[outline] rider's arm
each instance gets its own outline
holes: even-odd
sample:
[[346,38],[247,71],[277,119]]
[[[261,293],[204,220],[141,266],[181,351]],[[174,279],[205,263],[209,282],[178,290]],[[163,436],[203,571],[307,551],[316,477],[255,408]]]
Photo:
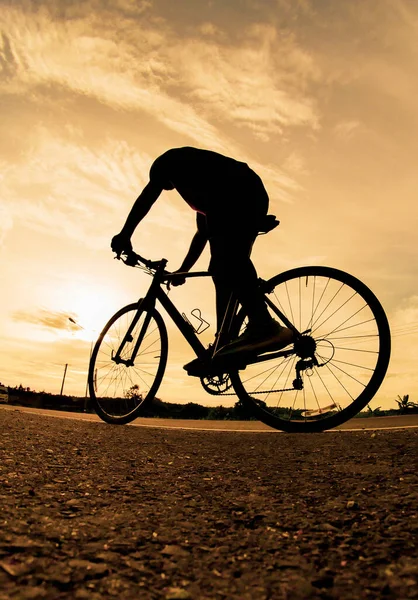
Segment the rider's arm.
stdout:
[[111,243],[112,250],[120,256],[120,253],[132,251],[132,245],[130,239],[138,224],[143,219],[159,196],[163,189],[161,185],[154,182],[150,181],[145,187],[135,202],[120,233],[113,237]]
[[193,238],[189,249],[185,257],[181,266],[178,270],[180,272],[188,272],[194,265],[202,253],[208,240],[208,237],[206,229],[206,219],[204,215],[197,213],[197,230]]
[[131,210],[121,231],[122,235],[130,238],[138,225],[148,212],[161,193],[162,189],[161,185],[150,181],[145,187],[142,192],[136,200]]

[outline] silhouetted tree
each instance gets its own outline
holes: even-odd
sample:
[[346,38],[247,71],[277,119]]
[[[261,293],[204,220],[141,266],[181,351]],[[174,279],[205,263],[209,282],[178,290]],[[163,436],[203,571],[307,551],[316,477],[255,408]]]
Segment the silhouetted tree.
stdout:
[[370,416],[378,416],[381,414],[380,411],[381,407],[377,407],[374,409],[371,408],[370,405],[367,405],[367,408],[369,412]]
[[129,388],[125,393],[125,398],[137,400],[139,402],[143,399],[143,395],[142,394],[139,390],[140,390],[139,385],[135,384]]
[[409,400],[409,394],[406,394],[401,397],[399,394],[396,400],[395,401],[397,402],[399,411],[402,414],[404,414],[411,411],[411,409],[416,409],[418,408],[418,404],[415,403]]
[[245,404],[240,400],[238,400],[235,404],[233,408],[233,415],[235,419],[240,420],[249,420],[253,418],[250,412]]

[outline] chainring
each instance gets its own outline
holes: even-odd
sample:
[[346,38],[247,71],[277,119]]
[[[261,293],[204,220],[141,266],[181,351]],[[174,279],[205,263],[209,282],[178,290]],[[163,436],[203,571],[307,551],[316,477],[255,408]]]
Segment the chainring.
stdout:
[[205,377],[200,377],[201,384],[205,391],[212,395],[220,395],[224,393],[231,388],[232,384],[228,373],[221,373],[221,374]]

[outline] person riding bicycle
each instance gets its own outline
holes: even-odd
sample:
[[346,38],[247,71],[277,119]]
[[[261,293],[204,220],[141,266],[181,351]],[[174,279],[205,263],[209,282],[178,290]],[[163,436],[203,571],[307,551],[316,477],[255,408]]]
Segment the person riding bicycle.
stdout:
[[[181,147],[168,150],[156,159],[150,168],[149,181],[135,202],[120,233],[113,237],[110,248],[118,254],[132,251],[131,237],[139,224],[163,191],[175,189],[191,208],[196,211],[197,229],[187,253],[177,273],[188,272],[197,261],[209,240],[211,256],[209,268],[216,290],[217,332],[219,332],[231,292],[235,293],[249,318],[246,331],[236,339],[220,348],[215,356],[224,357],[240,352],[254,352],[259,353],[269,350],[279,350],[292,342],[293,334],[291,330],[281,325],[271,317],[258,288],[257,272],[250,258],[253,245],[258,233],[272,229],[271,220],[277,222],[272,215],[267,215],[269,198],[260,177],[246,164],[216,152],[192,147]],[[194,370],[196,359],[183,367],[188,371]],[[181,285],[186,279],[179,278],[171,285]]]

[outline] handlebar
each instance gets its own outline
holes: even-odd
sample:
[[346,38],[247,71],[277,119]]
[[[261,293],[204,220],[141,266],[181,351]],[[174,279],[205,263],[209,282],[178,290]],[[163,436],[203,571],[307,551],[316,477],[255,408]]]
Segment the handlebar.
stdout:
[[145,258],[133,251],[124,251],[123,253],[116,256],[117,260],[122,260],[126,265],[134,267],[142,264],[146,267],[151,270],[156,270],[165,263],[167,263],[166,259],[162,259],[157,261],[152,261]]
[[172,273],[165,271],[165,267],[168,261],[166,259],[162,259],[155,261],[150,260],[143,257],[132,250],[133,251],[125,251],[115,257],[119,260],[121,260],[128,266],[135,267],[141,265],[154,272],[160,269],[163,275],[163,279],[168,283],[175,279],[183,277],[187,278],[194,277],[210,276],[210,273],[206,271],[184,272],[180,272]]

